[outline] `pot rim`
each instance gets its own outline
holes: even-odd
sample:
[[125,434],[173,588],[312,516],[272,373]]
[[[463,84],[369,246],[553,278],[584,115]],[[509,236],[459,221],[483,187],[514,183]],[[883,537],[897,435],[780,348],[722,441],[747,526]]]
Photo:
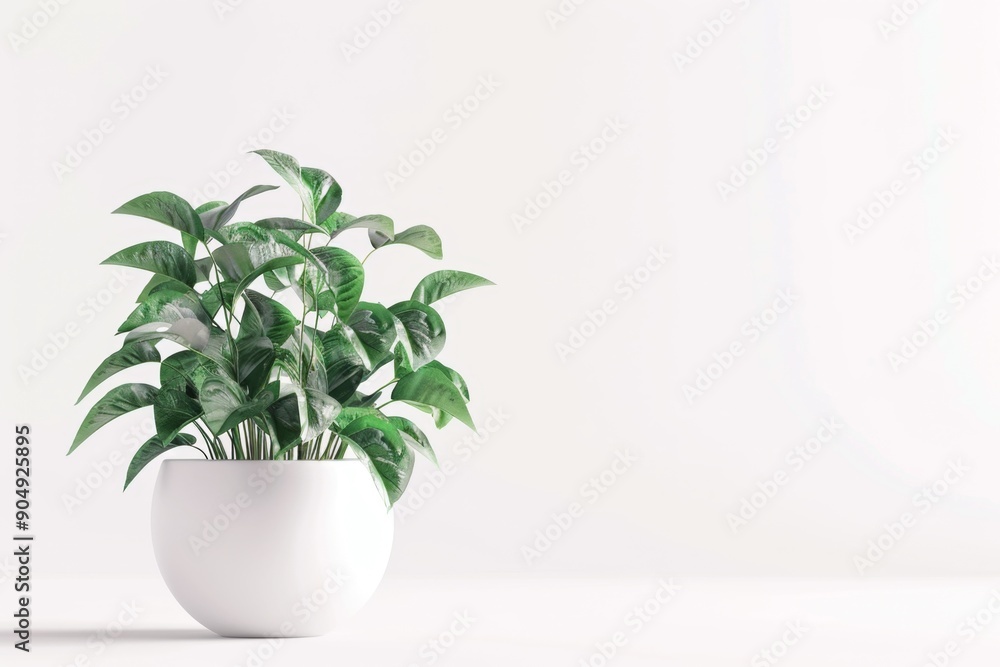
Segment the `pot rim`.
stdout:
[[166,459],[161,462],[161,466],[165,465],[182,464],[224,464],[231,465],[235,464],[254,465],[285,464],[331,464],[364,463],[358,458],[347,459],[302,460],[247,459],[238,460],[230,459],[214,459],[178,458],[176,459]]

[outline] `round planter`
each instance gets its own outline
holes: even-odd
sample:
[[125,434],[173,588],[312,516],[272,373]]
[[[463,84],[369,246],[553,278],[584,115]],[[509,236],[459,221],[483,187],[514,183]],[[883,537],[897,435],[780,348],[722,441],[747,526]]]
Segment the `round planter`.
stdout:
[[298,637],[323,635],[359,610],[374,593],[384,573],[391,551],[393,520],[364,463],[354,460],[324,461],[231,461],[167,460],[161,465],[154,492],[151,523],[154,552],[163,579],[176,600],[193,618],[213,632],[226,637]]

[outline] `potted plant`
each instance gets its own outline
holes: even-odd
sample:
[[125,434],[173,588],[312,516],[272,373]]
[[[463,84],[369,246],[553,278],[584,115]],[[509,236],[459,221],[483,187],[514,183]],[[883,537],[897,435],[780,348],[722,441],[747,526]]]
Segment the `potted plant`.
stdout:
[[311,636],[325,633],[362,606],[376,589],[388,561],[392,535],[391,506],[405,490],[418,452],[437,463],[427,436],[411,419],[393,413],[406,404],[430,414],[439,429],[454,418],[471,427],[468,387],[460,374],[437,360],[445,342],[445,326],[433,303],[454,293],[492,282],[461,271],[436,271],[417,283],[410,298],[388,306],[362,299],[366,261],[337,245],[342,233],[366,230],[373,252],[394,245],[410,246],[437,260],[443,256],[440,237],[422,224],[396,232],[392,219],[382,215],[353,216],[339,211],[343,190],[329,174],[276,151],[257,152],[291,187],[302,201],[302,215],[234,223],[241,202],[277,187],[255,185],[230,203],[212,201],[196,209],[177,195],[159,191],[135,198],[114,211],[155,220],[179,231],[180,243],[152,239],[117,252],[103,262],[153,273],[119,332],[124,345],[102,362],[87,383],[80,399],[120,371],[148,362],[159,365],[159,386],[132,382],[113,388],[92,406],[72,443],[70,453],[105,424],[134,410],[151,406],[157,433],[139,448],[127,470],[125,487],[157,456],[177,448],[198,450],[201,459],[169,459],[160,466],[151,510],[154,552],[163,578],[178,602],[201,624],[223,636]]

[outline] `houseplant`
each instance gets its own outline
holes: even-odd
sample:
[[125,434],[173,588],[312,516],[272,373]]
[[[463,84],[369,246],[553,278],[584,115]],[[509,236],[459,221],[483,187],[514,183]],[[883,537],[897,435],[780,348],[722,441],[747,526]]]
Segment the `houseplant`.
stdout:
[[[158,191],[135,198],[114,211],[155,220],[180,232],[180,243],[152,240],[126,248],[103,262],[152,272],[132,312],[119,329],[124,345],[101,363],[84,387],[80,400],[120,371],[145,363],[159,364],[159,386],[128,382],[109,391],[88,412],[70,448],[70,453],[105,424],[134,410],[151,406],[157,433],[139,448],[127,469],[125,487],[159,454],[182,448],[200,451],[201,461],[167,460],[161,467],[153,500],[153,548],[163,577],[180,604],[209,629],[228,636],[319,635],[363,604],[377,586],[387,561],[392,527],[389,509],[405,490],[418,452],[436,462],[429,440],[416,423],[393,412],[408,404],[430,414],[438,428],[455,419],[471,427],[468,387],[460,374],[437,360],[446,338],[444,323],[432,304],[458,291],[493,283],[462,271],[434,271],[416,285],[410,298],[388,306],[362,299],[366,261],[371,254],[392,245],[410,246],[437,260],[442,258],[440,237],[423,224],[396,232],[392,219],[382,215],[353,216],[339,211],[342,189],[329,174],[276,151],[255,150],[291,187],[302,201],[302,216],[236,222],[240,203],[277,187],[255,185],[230,203],[211,202],[196,209],[175,194]],[[366,230],[372,249],[362,260],[338,244],[342,234]]]

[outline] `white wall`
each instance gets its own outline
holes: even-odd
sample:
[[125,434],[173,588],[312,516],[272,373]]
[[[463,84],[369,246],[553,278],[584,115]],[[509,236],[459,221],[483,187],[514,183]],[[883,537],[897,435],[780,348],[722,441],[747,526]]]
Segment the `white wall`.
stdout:
[[[402,0],[389,25],[349,61],[342,48],[389,0],[359,3],[247,0],[221,15],[211,2],[133,3],[95,0],[68,3],[25,43],[0,49],[8,82],[1,254],[7,302],[4,422],[33,425],[39,568],[53,573],[154,572],[147,529],[152,472],[122,496],[123,467],[70,514],[62,500],[94,466],[121,452],[141,417],[116,421],[69,459],[62,456],[88,406],[72,406],[92,367],[119,344],[111,337],[142,284],[138,275],[96,315],[80,305],[113,285],[114,271],[97,263],[118,249],[169,230],[107,213],[136,194],[164,188],[194,199],[231,160],[240,169],[219,196],[229,200],[253,184],[278,182],[265,166],[242,155],[248,137],[284,125],[268,145],[332,172],[345,188],[344,211],[386,213],[402,224],[432,224],[445,240],[445,267],[474,270],[500,286],[460,295],[443,307],[451,336],[443,358],[470,379],[477,419],[502,410],[506,423],[472,454],[459,424],[438,435],[438,447],[455,471],[398,530],[394,575],[489,572],[858,575],[854,557],[908,511],[914,524],[864,576],[997,573],[1000,554],[998,381],[1000,280],[988,281],[972,300],[949,296],[1000,251],[995,199],[998,148],[997,6],[988,2],[929,3],[885,39],[877,26],[893,12],[892,2],[673,2],[589,0],[553,28],[546,15],[559,1],[484,3]],[[436,264],[401,248],[370,261],[370,297],[393,302]],[[545,553],[528,564],[520,549],[575,501],[584,512]],[[753,519],[735,534],[726,518],[765,481],[783,472],[789,477]],[[913,360],[894,370],[888,356],[940,309],[947,320]],[[404,182],[391,189],[385,175],[439,127],[447,138]],[[683,389],[736,341],[744,351],[703,395],[689,403]],[[844,426],[801,470],[784,457],[831,417]],[[716,184],[770,138],[771,155],[725,202]],[[79,330],[38,375],[22,382],[17,369],[69,324]],[[852,240],[844,229],[897,178],[899,195],[884,216]],[[519,230],[511,219],[563,172],[568,185],[531,224]],[[679,68],[675,56],[726,8],[730,21],[694,61]],[[927,512],[912,497],[960,460],[968,469]],[[627,450],[638,460],[604,494],[581,488]],[[957,135],[937,161],[915,180],[906,162],[932,145],[942,128]],[[99,144],[61,179],[52,167],[106,120]],[[756,339],[746,331],[783,289],[795,303]],[[460,124],[447,111],[478,89],[482,76],[499,83]],[[22,0],[4,5],[3,28],[17,35],[39,5]],[[275,213],[294,199],[288,192],[258,198],[246,211]],[[591,162],[577,151],[616,123],[607,150]],[[777,123],[809,100],[816,108],[794,133]],[[556,347],[581,327],[594,335],[564,360]],[[666,266],[644,274],[651,247],[671,253]],[[595,332],[583,324],[610,299],[614,311]],[[132,109],[119,99],[145,79],[150,89]],[[628,273],[647,280],[637,292],[620,283]]]

